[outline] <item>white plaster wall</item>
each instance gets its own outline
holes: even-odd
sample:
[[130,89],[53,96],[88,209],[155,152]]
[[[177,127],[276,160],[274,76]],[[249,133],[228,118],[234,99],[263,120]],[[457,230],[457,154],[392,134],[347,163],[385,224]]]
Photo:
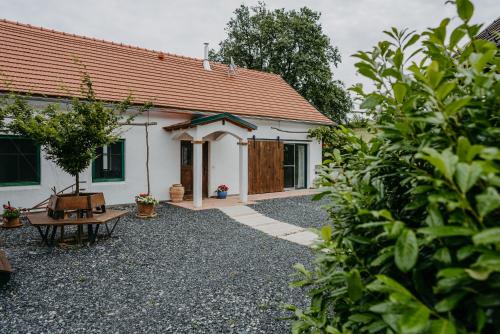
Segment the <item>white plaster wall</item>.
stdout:
[[[146,159],[145,130],[144,126],[124,126],[121,130],[123,139],[125,139],[125,180],[121,182],[110,182],[92,183],[91,167],[79,176],[88,183],[81,185],[88,191],[100,191],[104,192],[107,204],[121,204],[134,202],[134,196],[139,193],[147,191],[146,170]],[[150,122],[157,122],[159,125],[149,126],[151,193],[160,200],[169,200],[168,188],[173,184],[180,182],[180,142],[172,139],[170,134],[161,127],[181,122],[186,120],[187,116],[177,114],[158,112],[150,112]],[[41,184],[34,186],[0,187],[0,204],[9,201],[15,206],[29,208],[49,197],[53,186],[60,190],[74,183],[74,178],[64,172],[51,162],[46,160],[42,151],[41,164]],[[139,123],[146,121],[146,117],[141,115],[135,118],[134,122]]]
[[[314,140],[302,142],[308,140],[307,135],[307,130],[318,126],[304,123],[285,121],[275,121],[250,118],[245,118],[245,120],[258,126],[258,129],[248,134],[250,146],[252,136],[255,135],[256,139],[277,139],[278,136],[287,143],[302,143],[307,145],[308,162],[307,171],[307,183],[308,187],[312,187],[315,176],[315,165],[321,164],[322,154],[321,144]],[[237,139],[231,136],[225,136],[223,139],[210,143],[209,156],[209,195],[213,195],[216,189],[219,184],[225,184],[230,187],[229,194],[239,194],[239,168]],[[300,133],[289,133],[279,131],[273,128],[289,131],[302,132]]]
[[[104,192],[107,203],[112,204],[132,203],[136,194],[147,191],[146,174],[146,165],[145,130],[143,126],[126,126],[121,129],[122,137],[125,141],[125,180],[121,182],[92,183],[91,168],[80,175],[80,179],[88,182],[83,186],[88,191],[100,191]],[[162,127],[184,121],[190,116],[161,112],[150,112],[150,121],[159,123],[149,128],[151,193],[160,200],[169,200],[168,190],[171,185],[180,182],[180,142],[172,138],[172,134],[163,130]],[[49,161],[45,160],[42,151],[41,164],[41,184],[34,186],[0,187],[0,204],[9,201],[15,206],[28,208],[49,197],[54,186],[59,190],[74,183],[74,179]],[[209,195],[213,195],[218,185],[224,183],[230,186],[229,194],[238,194],[239,161],[237,139],[232,136],[228,135],[217,141],[211,142],[209,149]],[[254,135],[258,138],[276,139],[278,136],[287,143],[296,140],[307,140],[307,133],[285,133],[270,128],[275,127],[285,130],[305,132],[314,125],[293,122],[275,121],[247,118],[246,120],[258,126],[257,130],[248,134],[249,139]],[[306,142],[308,146],[308,187],[312,187],[314,176],[314,166],[321,163],[321,144],[315,141]],[[146,122],[146,116],[138,116],[134,122]]]

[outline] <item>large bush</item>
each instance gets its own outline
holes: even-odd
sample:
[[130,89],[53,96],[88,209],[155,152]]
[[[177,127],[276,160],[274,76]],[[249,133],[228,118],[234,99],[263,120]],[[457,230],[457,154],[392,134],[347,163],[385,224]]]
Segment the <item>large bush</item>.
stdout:
[[448,18],[437,27],[420,34],[395,29],[385,32],[391,39],[379,43],[371,52],[357,52],[359,73],[373,80],[377,90],[367,95],[360,86],[355,89],[364,99],[363,107],[376,112],[379,130],[368,146],[354,136],[346,136],[344,128],[339,135],[347,141],[333,153],[324,170],[323,179],[326,190],[322,195],[331,199],[330,211],[333,225],[324,227],[321,232],[323,241],[319,245],[314,269],[310,271],[299,265],[296,286],[309,286],[311,306],[304,310],[290,306],[295,312],[294,333],[498,333],[500,329],[500,108],[499,59],[496,46],[490,42],[474,39],[481,26],[468,24],[474,7],[468,0],[456,0],[460,25],[450,31]]

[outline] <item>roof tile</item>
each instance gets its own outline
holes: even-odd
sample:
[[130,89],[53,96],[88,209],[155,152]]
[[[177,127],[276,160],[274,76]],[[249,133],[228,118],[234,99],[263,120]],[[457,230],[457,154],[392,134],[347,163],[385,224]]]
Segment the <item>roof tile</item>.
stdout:
[[212,71],[204,71],[201,59],[186,57],[79,36],[0,19],[0,90],[11,90],[26,93],[54,96],[66,96],[80,94],[80,87],[83,69],[89,74],[97,97],[106,101],[119,101],[131,94],[136,103],[152,102],[157,106],[220,113],[227,112],[238,115],[268,117],[322,123],[332,123],[282,79],[279,75],[240,68],[235,76],[229,76],[227,65],[211,62]]

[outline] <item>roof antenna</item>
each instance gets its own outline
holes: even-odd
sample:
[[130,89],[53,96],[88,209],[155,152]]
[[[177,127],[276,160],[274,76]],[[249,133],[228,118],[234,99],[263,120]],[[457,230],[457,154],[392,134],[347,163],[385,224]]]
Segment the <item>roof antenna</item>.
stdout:
[[228,76],[232,76],[236,75],[237,66],[236,65],[234,62],[234,60],[232,56],[230,59],[231,61],[228,67]]

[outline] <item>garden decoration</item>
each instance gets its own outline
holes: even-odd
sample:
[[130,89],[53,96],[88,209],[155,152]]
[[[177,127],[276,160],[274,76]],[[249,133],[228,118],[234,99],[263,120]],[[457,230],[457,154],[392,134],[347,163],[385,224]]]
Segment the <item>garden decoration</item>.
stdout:
[[183,200],[185,190],[182,184],[173,184],[170,188],[169,192],[171,201],[175,203],[184,201]]
[[[373,80],[374,91],[367,93],[360,84],[353,89],[364,100],[360,107],[369,111],[378,130],[368,144],[347,128],[339,127],[330,133],[338,143],[325,162],[322,178],[325,191],[321,196],[329,200],[329,210],[332,222],[319,232],[323,242],[316,245],[317,255],[312,269],[296,264],[298,278],[292,285],[307,288],[311,303],[306,309],[290,306],[294,313],[293,333],[371,333],[375,334],[402,333],[422,334],[431,333],[455,334],[498,333],[500,326],[500,99],[500,55],[494,43],[476,38],[482,26],[470,23],[474,7],[469,0],[450,1],[457,9],[456,23],[444,18],[437,28],[428,29],[421,34],[394,28],[384,33],[390,38],[380,42],[370,51],[356,53],[358,73]],[[341,167],[340,175],[332,176],[332,168]]]
[[137,209],[138,213],[137,216],[141,218],[151,218],[156,216],[157,214],[155,211],[155,207],[159,202],[152,196],[146,193],[142,193],[135,197],[135,200],[137,205]]
[[4,209],[2,216],[3,223],[2,226],[4,228],[15,228],[20,227],[23,225],[20,221],[20,217],[21,213],[20,209],[19,209],[12,206],[11,205],[9,201],[8,203],[3,205],[3,209]]
[[221,184],[223,185],[219,185],[216,191],[217,193],[217,198],[222,199],[226,199],[227,195],[227,190],[228,192],[229,188],[227,185]]

